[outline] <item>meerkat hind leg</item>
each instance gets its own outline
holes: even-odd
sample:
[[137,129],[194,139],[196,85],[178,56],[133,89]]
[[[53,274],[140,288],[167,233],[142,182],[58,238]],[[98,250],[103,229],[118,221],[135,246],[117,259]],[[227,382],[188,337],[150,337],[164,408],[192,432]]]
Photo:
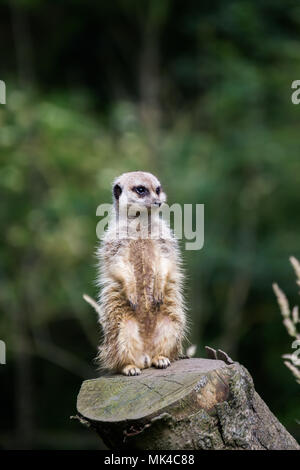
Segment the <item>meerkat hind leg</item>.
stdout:
[[167,368],[169,365],[170,367],[170,362],[169,358],[166,357],[161,355],[156,355],[152,360],[152,365],[157,368]]
[[119,356],[120,372],[125,375],[139,375],[143,369],[151,365],[150,357],[143,352],[143,342],[140,336],[138,324],[132,317],[122,320],[118,337],[118,346],[117,348]]
[[[140,375],[141,373],[141,369],[134,364],[128,364],[122,368],[121,373],[128,376]],[[149,368],[151,365],[151,360],[148,354],[142,354],[138,361],[138,365],[139,364],[141,368]]]
[[123,367],[122,371],[121,371],[123,375],[132,376],[136,376],[141,374],[141,370],[136,366],[133,364],[129,364],[124,367]]
[[169,357],[174,357],[174,350],[176,347],[178,328],[175,322],[166,316],[163,316],[158,320],[154,334],[153,348],[152,365],[157,368],[167,368],[171,364]]

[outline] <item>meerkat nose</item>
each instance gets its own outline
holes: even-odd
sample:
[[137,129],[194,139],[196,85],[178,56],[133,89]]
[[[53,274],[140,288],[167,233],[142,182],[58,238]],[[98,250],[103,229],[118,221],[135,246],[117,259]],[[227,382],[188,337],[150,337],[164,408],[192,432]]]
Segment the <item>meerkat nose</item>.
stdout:
[[154,205],[160,207],[161,206],[161,202],[160,201],[156,201],[155,200]]

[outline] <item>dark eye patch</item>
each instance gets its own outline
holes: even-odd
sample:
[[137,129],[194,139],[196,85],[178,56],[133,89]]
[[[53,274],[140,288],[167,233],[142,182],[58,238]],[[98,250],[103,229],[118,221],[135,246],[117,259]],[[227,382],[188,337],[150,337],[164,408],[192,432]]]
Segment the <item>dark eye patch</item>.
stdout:
[[156,188],[156,194],[159,195],[161,191],[161,187],[160,186]]
[[122,190],[120,186],[121,185],[116,184],[113,189],[113,191],[114,197],[118,200],[122,192]]

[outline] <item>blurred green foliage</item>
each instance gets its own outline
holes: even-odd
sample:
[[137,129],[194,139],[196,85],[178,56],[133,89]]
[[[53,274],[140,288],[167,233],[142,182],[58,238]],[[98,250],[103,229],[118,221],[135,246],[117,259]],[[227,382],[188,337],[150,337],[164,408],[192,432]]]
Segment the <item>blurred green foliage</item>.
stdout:
[[[189,340],[198,346],[197,355],[203,355],[205,344],[224,349],[248,368],[262,397],[286,427],[299,439],[300,433],[296,420],[300,417],[299,389],[282,363],[281,354],[290,352],[291,342],[282,326],[271,284],[275,279],[296,303],[296,287],[287,261],[291,253],[300,258],[299,184],[300,180],[299,139],[299,108],[291,103],[291,82],[300,77],[299,45],[300,9],[295,1],[214,1],[207,7],[196,2],[182,5],[178,2],[147,2],[145,11],[140,3],[118,1],[110,5],[70,0],[62,5],[41,0],[14,2],[9,14],[7,2],[2,2],[3,17],[14,19],[14,35],[6,26],[2,31],[3,38],[16,49],[16,64],[4,53],[4,74],[7,84],[7,105],[0,108],[0,216],[2,231],[0,277],[0,338],[6,340],[8,351],[7,366],[1,367],[3,399],[8,403],[1,419],[0,447],[97,448],[91,436],[80,441],[78,425],[68,422],[69,415],[74,414],[76,394],[83,378],[94,376],[93,361],[100,335],[94,314],[82,299],[82,294],[98,295],[95,286],[96,207],[111,200],[111,181],[124,171],[139,169],[156,173],[166,190],[169,203],[205,203],[205,245],[200,252],[183,251],[187,275],[186,294],[192,328]],[[22,55],[26,58],[33,47],[33,68],[26,71],[22,65]],[[54,38],[50,34],[55,17],[57,21]],[[30,26],[26,36],[20,24]],[[25,401],[19,400],[26,386]]]

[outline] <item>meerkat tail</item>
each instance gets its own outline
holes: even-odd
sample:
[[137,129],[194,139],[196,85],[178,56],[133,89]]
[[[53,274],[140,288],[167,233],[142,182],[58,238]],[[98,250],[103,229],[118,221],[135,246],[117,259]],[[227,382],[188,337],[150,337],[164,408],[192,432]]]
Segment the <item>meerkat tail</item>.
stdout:
[[100,315],[101,309],[101,308],[97,303],[96,301],[86,294],[83,294],[83,298],[88,304],[92,306],[98,315]]

